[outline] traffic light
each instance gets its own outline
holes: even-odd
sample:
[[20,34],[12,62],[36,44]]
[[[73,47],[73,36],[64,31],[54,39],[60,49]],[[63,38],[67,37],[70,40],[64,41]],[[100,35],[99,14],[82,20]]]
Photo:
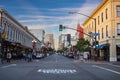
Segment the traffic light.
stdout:
[[98,48],[99,46],[99,42],[97,40],[96,43],[95,47]]
[[99,42],[98,41],[94,41],[93,44],[94,47],[97,48],[99,47]]
[[62,31],[63,30],[63,26],[61,25],[59,25],[59,31]]

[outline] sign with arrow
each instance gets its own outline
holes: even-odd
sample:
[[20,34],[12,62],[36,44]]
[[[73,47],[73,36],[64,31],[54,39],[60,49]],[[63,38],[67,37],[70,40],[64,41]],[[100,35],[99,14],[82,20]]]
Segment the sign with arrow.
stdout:
[[97,33],[93,33],[93,36],[99,36],[101,34]]

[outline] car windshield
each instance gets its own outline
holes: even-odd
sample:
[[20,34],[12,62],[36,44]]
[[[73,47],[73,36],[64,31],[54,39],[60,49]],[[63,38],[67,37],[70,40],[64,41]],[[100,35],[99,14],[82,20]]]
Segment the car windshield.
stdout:
[[120,0],[0,0],[0,80],[120,80]]

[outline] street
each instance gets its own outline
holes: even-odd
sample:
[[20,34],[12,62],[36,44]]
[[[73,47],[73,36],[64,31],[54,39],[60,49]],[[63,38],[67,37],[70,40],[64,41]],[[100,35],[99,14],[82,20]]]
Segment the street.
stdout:
[[34,60],[32,62],[20,61],[19,61],[15,63],[10,64],[6,63],[7,64],[1,64],[0,62],[0,80],[120,80],[120,65],[114,65],[110,63],[93,62],[87,61],[83,62],[79,60],[76,60],[65,57],[61,55],[55,54],[52,55],[42,59]]

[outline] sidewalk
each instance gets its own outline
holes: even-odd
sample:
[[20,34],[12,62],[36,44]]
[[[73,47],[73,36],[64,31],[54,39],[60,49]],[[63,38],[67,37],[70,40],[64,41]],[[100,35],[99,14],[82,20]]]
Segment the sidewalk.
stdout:
[[116,61],[118,62],[109,62],[115,65],[120,65],[120,61]]
[[11,60],[10,63],[7,62],[7,60],[5,60],[4,59],[3,64],[1,62],[1,58],[0,61],[0,65],[8,64],[14,64],[21,62],[28,62],[23,59],[13,60]]
[[103,61],[97,60],[98,61],[91,60],[87,60],[84,62],[89,62],[101,64],[103,63],[104,64],[109,64],[120,65],[120,61],[112,62],[107,61]]

